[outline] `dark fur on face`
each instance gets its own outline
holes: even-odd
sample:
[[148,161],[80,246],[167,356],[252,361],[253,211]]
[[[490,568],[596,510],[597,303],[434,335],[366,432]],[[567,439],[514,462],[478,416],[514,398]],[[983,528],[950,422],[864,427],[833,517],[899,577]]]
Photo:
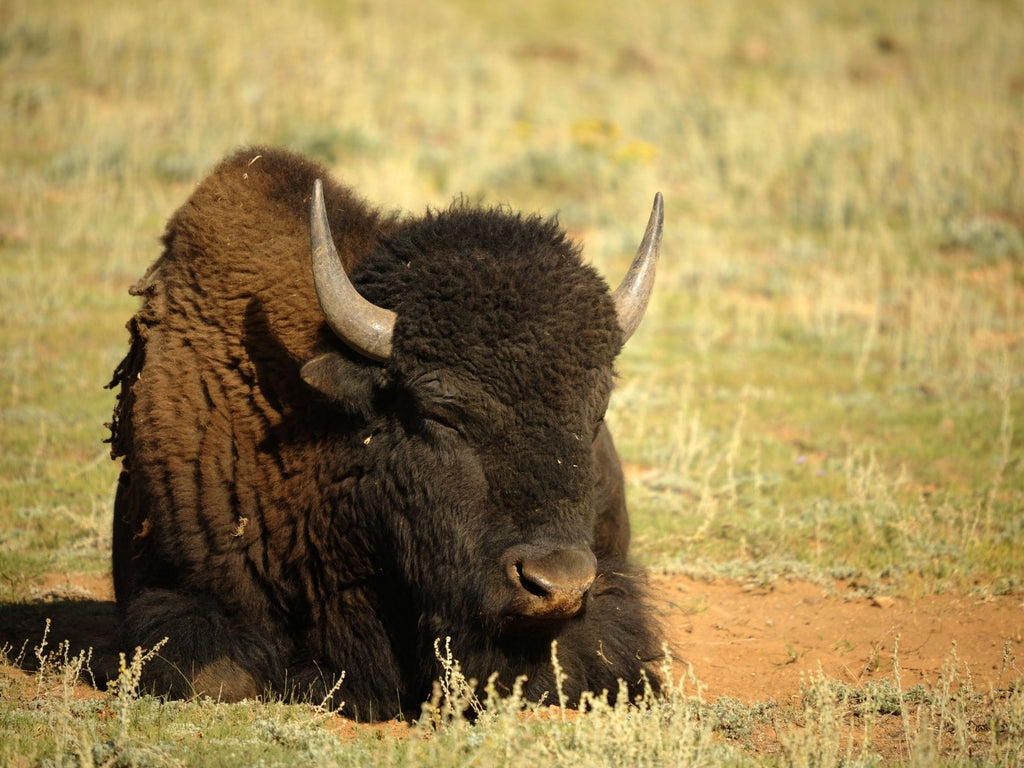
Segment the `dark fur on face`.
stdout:
[[[525,674],[528,697],[554,693],[550,646],[556,639],[568,697],[575,703],[583,690],[616,692],[621,677],[633,695],[658,680],[659,635],[644,596],[643,579],[626,561],[629,532],[618,459],[604,422],[621,335],[607,287],[553,221],[461,204],[408,221],[372,210],[313,163],[278,150],[252,149],[225,160],[169,221],[162,254],[134,290],[144,303],[130,323],[131,348],[113,377],[120,392],[112,426],[113,454],[124,462],[115,505],[113,566],[126,646],[150,646],[167,636],[161,659],[144,670],[152,691],[177,695],[205,692],[229,700],[268,693],[321,696],[344,670],[345,712],[361,718],[384,718],[419,708],[439,670],[432,644],[448,636],[466,675],[485,681],[493,671],[506,689]],[[333,237],[351,280],[366,298],[397,313],[391,358],[381,364],[352,352],[328,330],[314,292],[309,264],[309,205],[314,179],[322,178]],[[597,573],[580,611],[569,618],[524,618],[509,572],[508,552],[543,553],[554,549],[593,551]]]

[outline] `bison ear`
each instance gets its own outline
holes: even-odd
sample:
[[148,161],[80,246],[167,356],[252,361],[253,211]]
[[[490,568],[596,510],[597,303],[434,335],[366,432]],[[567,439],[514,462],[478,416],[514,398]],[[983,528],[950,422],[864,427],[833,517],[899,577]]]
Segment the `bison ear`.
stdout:
[[305,383],[350,413],[369,413],[372,407],[377,380],[381,370],[376,366],[368,363],[363,359],[355,360],[343,353],[333,351],[319,355],[303,365],[300,372],[301,377]]

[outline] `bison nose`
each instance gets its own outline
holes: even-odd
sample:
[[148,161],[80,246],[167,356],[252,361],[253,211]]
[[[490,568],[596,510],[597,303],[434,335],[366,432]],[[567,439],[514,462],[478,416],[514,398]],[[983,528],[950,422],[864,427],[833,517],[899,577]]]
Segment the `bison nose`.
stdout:
[[572,548],[538,552],[532,546],[512,549],[506,556],[506,573],[515,593],[512,607],[514,613],[525,617],[548,618],[568,618],[578,613],[582,607],[584,598],[596,576],[596,559],[590,548]]

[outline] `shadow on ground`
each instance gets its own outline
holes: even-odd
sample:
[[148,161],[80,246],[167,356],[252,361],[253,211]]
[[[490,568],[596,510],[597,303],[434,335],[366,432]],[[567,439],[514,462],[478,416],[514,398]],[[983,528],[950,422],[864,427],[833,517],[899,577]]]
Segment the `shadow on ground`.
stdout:
[[[58,599],[50,601],[0,604],[0,649],[5,649],[8,663],[16,665],[26,671],[36,671],[40,664],[40,656],[46,658],[52,653],[73,658],[83,651],[87,653],[92,649],[89,664],[96,687],[105,689],[107,681],[117,676],[119,665],[116,628],[117,614],[115,602],[108,600],[82,599]],[[47,619],[51,623],[47,632]],[[83,682],[90,682],[87,675]]]

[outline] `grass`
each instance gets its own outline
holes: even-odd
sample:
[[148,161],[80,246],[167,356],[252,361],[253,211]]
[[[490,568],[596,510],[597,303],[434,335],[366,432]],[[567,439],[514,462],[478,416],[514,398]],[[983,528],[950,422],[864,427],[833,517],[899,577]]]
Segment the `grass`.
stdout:
[[74,693],[75,680],[90,669],[86,653],[71,657],[63,644],[48,651],[45,637],[34,650],[39,670],[31,677],[4,681],[3,724],[7,737],[0,749],[0,759],[9,764],[91,765],[293,765],[297,760],[323,765],[405,766],[416,765],[512,764],[527,760],[600,766],[747,766],[756,764],[874,766],[887,762],[916,766],[976,764],[1019,765],[1024,729],[1024,689],[977,690],[952,651],[934,688],[902,687],[897,650],[891,676],[857,688],[814,674],[805,680],[799,705],[787,709],[771,703],[748,705],[724,697],[707,703],[694,679],[684,676],[661,697],[643,696],[629,704],[609,705],[604,697],[591,698],[579,713],[553,704],[531,704],[517,695],[499,699],[491,686],[465,680],[452,657],[439,653],[445,672],[420,717],[409,723],[339,732],[339,722],[324,705],[265,703],[217,704],[208,699],[186,702],[163,702],[138,695],[139,673],[148,656],[140,652],[121,663],[121,672],[107,695],[84,698]]
[[[654,306],[622,357],[610,423],[627,464],[637,558],[652,567],[770,581],[786,573],[820,581],[840,576],[909,596],[945,591],[1022,594],[1024,521],[1024,328],[1024,8],[1016,0],[765,3],[646,0],[638,5],[555,0],[531,4],[302,2],[260,13],[234,0],[209,4],[5,0],[0,15],[0,603],[27,602],[47,574],[105,576],[115,469],[102,442],[113,399],[102,387],[126,346],[124,323],[136,305],[126,290],[157,254],[162,223],[220,156],[247,143],[284,144],[321,158],[370,200],[416,211],[464,196],[559,215],[612,282],[626,268],[656,189],[666,194],[666,235]],[[112,694],[81,701],[64,684],[79,662],[69,657],[28,678],[0,677],[4,764],[156,764],[257,761],[501,763],[504,754],[564,763],[582,750],[594,764],[874,764],[860,692],[809,681],[815,702],[806,712],[768,713],[687,699],[570,719],[498,714],[470,728],[452,722],[427,737],[339,740],[315,706],[166,704]],[[953,688],[931,700],[896,703],[904,747],[884,755],[901,763],[1021,764],[1006,745],[1023,740],[1021,694]]]

